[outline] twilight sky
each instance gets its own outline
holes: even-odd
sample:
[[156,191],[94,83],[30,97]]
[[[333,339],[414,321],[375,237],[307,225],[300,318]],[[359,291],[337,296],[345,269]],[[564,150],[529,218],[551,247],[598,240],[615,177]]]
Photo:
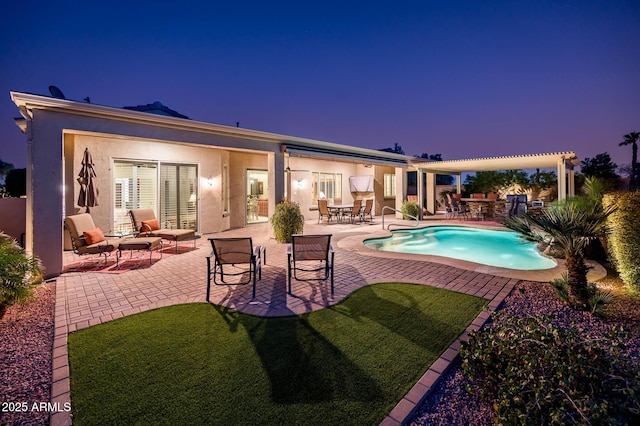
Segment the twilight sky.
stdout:
[[69,99],[81,100],[89,95],[92,103],[118,107],[160,102],[192,119],[271,132],[376,149],[400,144],[408,155],[441,153],[444,159],[453,159],[575,150],[580,160],[607,151],[618,165],[631,163],[631,147],[617,147],[627,133],[640,130],[640,0],[621,0],[365,1],[192,1],[188,2],[117,0],[105,2],[35,0],[28,2],[4,2],[0,9],[0,159],[22,168],[26,164],[26,140],[12,120],[20,114],[10,99],[9,90],[49,95],[48,85],[57,85]]

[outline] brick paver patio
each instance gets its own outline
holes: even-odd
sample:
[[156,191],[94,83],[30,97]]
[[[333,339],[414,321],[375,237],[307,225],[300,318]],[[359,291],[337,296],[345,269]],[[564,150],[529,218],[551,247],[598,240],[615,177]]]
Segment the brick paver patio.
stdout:
[[[255,245],[266,246],[267,264],[262,266],[262,280],[258,281],[256,298],[251,297],[251,285],[237,286],[212,286],[211,302],[256,315],[269,316],[293,315],[320,309],[338,302],[359,288],[373,283],[399,281],[433,286],[487,298],[489,311],[495,310],[517,283],[518,278],[497,276],[460,268],[448,264],[436,263],[411,256],[405,256],[380,252],[373,253],[360,244],[363,238],[384,233],[379,225],[319,224],[309,220],[305,225],[305,233],[333,233],[332,241],[335,249],[335,294],[331,296],[328,282],[312,283],[293,281],[292,296],[286,293],[286,246],[275,242],[270,236],[268,224],[258,224],[217,234],[214,236],[252,236]],[[116,274],[89,272],[64,273],[57,278],[53,371],[52,402],[70,402],[69,368],[67,353],[67,334],[73,331],[125,316],[160,307],[183,303],[205,302],[206,282],[206,257],[212,250],[207,238],[214,235],[205,235],[198,241],[196,250],[164,258],[147,268]],[[469,330],[480,328],[489,317],[488,311],[483,311],[464,334],[427,370],[425,374],[381,424],[401,424],[420,402],[457,355],[460,341],[465,339]],[[51,425],[71,424],[69,413],[54,413],[51,418]],[[65,253],[66,260],[78,260],[71,253]]]

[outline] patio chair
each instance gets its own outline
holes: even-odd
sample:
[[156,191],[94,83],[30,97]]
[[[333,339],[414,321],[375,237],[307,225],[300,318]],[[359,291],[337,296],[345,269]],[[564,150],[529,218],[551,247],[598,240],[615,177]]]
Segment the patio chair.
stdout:
[[161,238],[157,237],[128,238],[118,237],[106,237],[100,229],[95,224],[92,217],[88,212],[75,215],[67,216],[64,220],[65,226],[69,231],[74,253],[80,256],[89,255],[104,255],[105,262],[112,251],[119,250],[115,258],[118,263],[122,250],[148,250],[150,253],[150,262],[153,251],[161,247]]
[[141,208],[139,209],[133,209],[129,211],[130,216],[135,235],[148,236],[156,236],[168,241],[174,242],[176,246],[176,255],[178,252],[178,243],[182,241],[193,241],[194,249],[196,244],[196,239],[200,237],[195,235],[195,231],[191,229],[171,229],[169,223],[169,227],[163,228],[160,226],[153,209],[149,208]]
[[319,199],[318,202],[318,211],[319,215],[318,219],[318,223],[320,223],[323,217],[327,217],[327,222],[330,222],[332,218],[336,216],[333,211],[331,211],[328,207],[328,203],[326,199]]
[[373,221],[372,211],[373,205],[373,199],[368,199],[365,201],[365,205],[362,209],[360,213],[360,217],[361,223],[367,215],[368,215],[371,222]]
[[[213,251],[207,258],[207,286],[206,301],[209,301],[212,276],[215,285],[242,285],[253,282],[253,290],[252,294],[254,299],[256,292],[256,272],[258,279],[261,279],[261,259],[266,265],[266,259],[265,248],[261,246],[253,247],[252,237],[245,237],[241,238],[209,238]],[[246,280],[232,283],[225,283],[225,276],[241,276],[247,274]],[[225,264],[235,268],[235,272],[224,271]],[[239,268],[235,265],[249,265],[244,268]],[[214,261],[212,270],[211,261],[212,257]]]
[[362,205],[362,200],[354,200],[354,205],[351,211],[349,212],[345,212],[344,215],[345,217],[348,216],[351,223],[355,223],[355,219],[360,216],[361,218],[360,213]]
[[454,217],[454,212],[451,204],[449,200],[450,198],[447,196],[442,199],[443,203],[445,207],[445,218],[449,219]]
[[[288,258],[288,293],[291,294],[292,290],[292,278],[301,281],[323,281],[330,278],[330,284],[331,294],[334,295],[334,257],[335,253],[330,243],[332,234],[310,235],[293,234],[292,241],[287,250]],[[308,262],[314,262],[313,266],[306,266]]]
[[451,206],[455,215],[456,216],[460,219],[463,216],[466,220],[468,217],[468,213],[470,213],[470,211],[467,205],[462,203],[461,201],[459,204],[455,197],[450,198]]

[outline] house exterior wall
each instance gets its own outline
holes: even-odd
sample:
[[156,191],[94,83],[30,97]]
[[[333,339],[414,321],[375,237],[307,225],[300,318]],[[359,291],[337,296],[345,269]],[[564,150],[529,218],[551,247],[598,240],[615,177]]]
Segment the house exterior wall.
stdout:
[[[285,153],[290,144],[309,148],[328,159],[291,157],[289,165],[292,169],[305,170],[291,174],[296,183],[291,189],[291,198],[300,203],[306,219],[317,218],[317,213],[311,205],[311,172],[341,173],[342,177],[342,204],[351,204],[354,197],[349,190],[349,176],[374,174],[375,194],[382,193],[382,180],[376,179],[375,168],[365,167],[358,159],[379,153],[330,143],[169,117],[29,94],[12,92],[12,100],[20,109],[25,120],[19,125],[26,132],[27,152],[27,185],[25,248],[42,259],[46,277],[59,275],[63,268],[63,216],[84,211],[77,203],[79,188],[77,181],[85,148],[89,148],[95,165],[100,193],[98,206],[90,209],[97,226],[108,232],[113,225],[114,186],[113,169],[114,160],[129,160],[197,164],[199,177],[198,192],[198,230],[203,233],[211,233],[246,225],[246,170],[250,168],[267,170],[269,194],[268,207],[270,215],[285,194]],[[229,212],[222,212],[222,172],[224,165],[229,165]]]
[[[46,276],[56,276],[62,272],[64,243],[63,222],[64,215],[83,211],[76,204],[78,192],[76,178],[80,170],[82,155],[85,147],[89,147],[96,163],[98,177],[108,176],[111,183],[110,161],[103,158],[127,158],[161,160],[176,162],[192,162],[200,165],[200,203],[201,232],[214,232],[231,227],[234,207],[230,206],[230,214],[224,218],[221,209],[221,196],[220,175],[226,147],[264,152],[263,159],[270,152],[274,159],[273,164],[283,168],[283,156],[278,143],[213,134],[204,131],[156,125],[143,119],[136,121],[79,115],[42,109],[33,109],[32,115],[27,121],[27,162],[30,166],[27,172],[26,236],[25,247],[28,252],[38,255],[42,261]],[[90,210],[98,226],[109,231],[110,225],[111,186],[103,186],[100,195],[100,205]],[[282,197],[284,192],[283,179],[275,177],[272,197]],[[205,192],[202,180],[209,177],[209,171],[216,184]],[[234,169],[230,164],[230,186],[236,182],[233,178]],[[203,147],[192,147],[196,143]],[[139,113],[143,117],[150,114]]]
[[[268,170],[268,158],[266,154],[252,154],[241,152],[236,152],[230,151],[229,156],[230,174],[229,178],[230,208],[231,212],[230,217],[230,228],[236,228],[246,226],[247,207],[246,200],[247,195],[246,186],[247,169]],[[274,198],[273,189],[269,187],[269,197]],[[272,169],[268,172],[273,174]]]
[[384,198],[384,174],[394,174],[396,170],[395,167],[387,166],[374,166],[375,172],[375,192],[374,215],[381,215],[383,206],[395,207],[395,197],[389,198]]
[[289,166],[291,169],[291,200],[300,204],[301,211],[306,220],[315,219],[318,217],[317,206],[312,204],[312,176],[314,172],[331,173],[338,173],[342,175],[342,204],[351,204],[354,200],[354,194],[350,193],[349,180],[349,176],[362,175],[373,175],[372,168],[366,168],[355,163],[295,157],[289,157]]
[[198,168],[198,231],[204,233],[219,232],[229,228],[229,219],[223,218],[222,205],[222,189],[220,185],[209,187],[207,176],[221,176],[224,150],[198,147],[131,138],[102,135],[75,134],[65,136],[65,163],[67,170],[65,174],[65,214],[70,215],[84,212],[86,208],[76,205],[80,189],[76,179],[82,167],[82,163],[85,147],[91,153],[96,173],[96,181],[99,191],[99,205],[90,209],[91,214],[97,226],[106,231],[112,229],[114,208],[114,177],[112,168],[115,160],[147,161],[169,163],[196,164]]

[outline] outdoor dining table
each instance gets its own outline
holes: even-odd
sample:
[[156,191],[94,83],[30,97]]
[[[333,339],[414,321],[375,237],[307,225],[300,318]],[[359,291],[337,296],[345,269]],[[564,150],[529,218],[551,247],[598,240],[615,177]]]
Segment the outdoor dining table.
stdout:
[[344,215],[344,213],[353,211],[354,206],[353,202],[350,204],[342,204],[328,205],[328,207],[329,211],[334,212],[335,212],[338,222],[342,223],[342,219]]

